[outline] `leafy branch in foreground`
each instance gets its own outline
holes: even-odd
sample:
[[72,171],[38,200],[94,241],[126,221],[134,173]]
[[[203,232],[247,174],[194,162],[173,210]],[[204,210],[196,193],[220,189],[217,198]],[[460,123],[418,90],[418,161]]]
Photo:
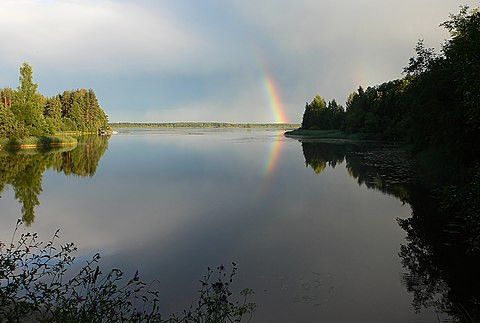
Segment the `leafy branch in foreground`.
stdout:
[[17,237],[17,233],[22,222],[18,221],[11,242],[7,245],[0,243],[0,322],[38,321],[59,322],[113,322],[118,321],[141,322],[242,322],[245,318],[249,321],[256,305],[247,300],[254,292],[248,288],[241,292],[242,301],[233,301],[230,287],[237,270],[236,264],[232,263],[232,273],[228,274],[224,266],[219,266],[215,272],[209,268],[201,283],[198,300],[180,314],[169,317],[161,317],[159,303],[159,292],[150,284],[141,281],[137,272],[131,279],[125,279],[122,270],[114,269],[104,274],[99,266],[100,255],[96,254],[75,274],[72,269],[76,264],[73,254],[77,249],[73,243],[63,245],[58,242],[58,230],[47,243],[40,241],[36,233],[25,233]]
[[241,302],[230,300],[233,293],[230,288],[237,271],[236,263],[232,263],[232,269],[229,274],[223,265],[216,268],[216,272],[209,267],[207,273],[200,282],[202,287],[199,291],[200,297],[196,304],[193,304],[189,310],[185,310],[180,317],[174,316],[169,320],[176,322],[200,322],[204,323],[217,322],[242,322],[243,317],[248,316],[247,321],[251,320],[254,309],[255,310],[256,304],[247,300],[255,293],[252,289],[243,289],[240,294],[243,298]]

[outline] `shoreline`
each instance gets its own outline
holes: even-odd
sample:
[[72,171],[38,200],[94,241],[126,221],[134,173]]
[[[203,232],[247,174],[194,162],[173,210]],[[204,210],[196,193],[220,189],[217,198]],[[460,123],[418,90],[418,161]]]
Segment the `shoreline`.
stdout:
[[61,137],[68,136],[73,136],[92,135],[97,135],[98,133],[98,131],[58,131],[60,132],[56,132],[53,136]]
[[216,122],[181,122],[159,123],[143,123],[141,122],[137,123],[133,122],[119,122],[117,123],[110,123],[109,125],[112,129],[129,128],[133,128],[150,129],[155,128],[170,129],[174,128],[197,129],[206,128],[204,129],[220,128],[261,129],[263,128],[276,129],[292,130],[297,128],[301,125],[297,123],[238,123]]
[[290,131],[286,131],[284,134],[285,137],[295,139],[301,141],[311,141],[318,140],[342,142],[362,142],[381,143],[385,143],[399,145],[403,145],[408,146],[406,142],[402,141],[385,140],[377,139],[368,136],[362,133],[354,133],[350,134],[342,131],[336,130],[313,130],[301,129],[300,128]]
[[299,139],[324,139],[339,140],[360,141],[364,141],[369,140],[365,135],[356,133],[357,134],[350,134],[337,130],[309,130],[297,128],[291,131],[285,132],[285,136],[290,138]]

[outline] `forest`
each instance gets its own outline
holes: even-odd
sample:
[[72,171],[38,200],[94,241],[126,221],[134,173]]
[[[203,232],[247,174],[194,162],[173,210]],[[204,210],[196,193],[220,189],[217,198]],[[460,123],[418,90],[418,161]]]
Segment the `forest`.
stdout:
[[[413,303],[415,310],[432,305],[454,317],[455,321],[476,322],[480,316],[478,308],[478,284],[472,279],[478,272],[480,241],[480,146],[477,142],[480,132],[480,10],[462,7],[459,13],[451,15],[449,20],[440,25],[449,31],[450,35],[439,52],[425,46],[423,40],[417,43],[415,57],[411,58],[402,78],[364,89],[360,87],[348,96],[345,107],[340,107],[333,101],[328,103],[319,95],[306,105],[301,128],[291,134],[323,137],[322,133],[333,134],[358,135],[363,138],[387,141],[391,145],[407,148],[408,158],[400,158],[389,150],[364,152],[359,148],[363,141],[352,141],[349,145],[335,146],[314,142],[302,142],[306,163],[317,173],[321,173],[328,163],[332,166],[345,161],[348,172],[359,183],[397,197],[412,207],[412,218],[398,219],[398,223],[407,233],[407,243],[402,246],[399,254],[406,272],[402,278],[402,283],[414,297]],[[411,165],[399,165],[402,160],[408,160]],[[391,174],[400,174],[395,178],[388,179]],[[386,151],[392,159],[385,159]]]
[[348,96],[345,107],[338,105],[334,99],[327,104],[325,99],[317,95],[311,102],[306,104],[301,130],[338,130],[348,134],[362,134],[363,138],[405,142],[413,146],[418,151],[434,149],[452,153],[464,160],[468,160],[473,156],[478,156],[480,147],[476,141],[480,136],[480,10],[462,7],[459,13],[451,15],[448,21],[441,24],[450,34],[450,38],[445,41],[439,53],[427,47],[421,39],[415,47],[416,56],[410,59],[408,66],[404,68],[403,78],[364,88],[360,87]]
[[52,97],[46,97],[38,92],[38,84],[34,83],[33,76],[33,69],[27,62],[20,67],[19,85],[17,89],[7,88],[0,89],[0,138],[6,138],[10,140],[20,140],[31,136],[38,137],[53,135],[60,131],[95,132],[108,129],[108,120],[107,116],[101,107],[93,90],[81,89],[66,91]]

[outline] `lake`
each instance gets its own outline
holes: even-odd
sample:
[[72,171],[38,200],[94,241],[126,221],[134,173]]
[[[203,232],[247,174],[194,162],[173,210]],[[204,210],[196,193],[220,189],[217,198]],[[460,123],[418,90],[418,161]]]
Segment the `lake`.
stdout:
[[119,267],[132,274],[137,268],[145,281],[157,279],[165,312],[177,311],[189,305],[199,287],[198,281],[208,267],[237,262],[239,270],[234,286],[254,288],[257,307],[253,322],[340,322],[353,321],[376,322],[434,322],[446,316],[427,306],[417,313],[413,304],[414,296],[407,287],[408,271],[402,263],[401,248],[409,243],[399,221],[411,217],[412,210],[409,201],[409,161],[397,147],[382,144],[311,141],[302,142],[283,136],[283,130],[221,130],[189,129],[151,130],[127,129],[108,139],[96,137],[83,138],[77,148],[39,153],[0,154],[0,241],[9,241],[17,218],[25,218],[26,228],[47,239],[60,227],[63,240],[77,243],[81,261],[100,251],[104,267]]

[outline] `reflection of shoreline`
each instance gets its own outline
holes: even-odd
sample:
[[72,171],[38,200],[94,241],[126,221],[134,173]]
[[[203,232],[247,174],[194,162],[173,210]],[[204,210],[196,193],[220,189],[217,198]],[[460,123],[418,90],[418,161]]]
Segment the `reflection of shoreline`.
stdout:
[[[71,143],[50,143],[48,146],[48,148],[69,147],[71,147],[73,148],[78,144],[74,142]],[[35,144],[23,144],[18,146],[18,148],[22,150],[32,150],[37,149],[41,147],[41,145]]]
[[43,155],[53,154],[71,151],[77,148],[77,144],[73,145],[63,145],[55,147],[45,148],[38,147],[34,149],[30,149],[13,151],[8,151],[0,150],[0,158],[7,156],[14,155],[32,155],[45,154]]
[[412,212],[411,218],[397,220],[400,226],[407,234],[405,243],[401,245],[400,258],[405,272],[401,277],[401,283],[413,297],[412,305],[417,313],[425,308],[433,309],[450,321],[480,322],[480,283],[477,276],[480,271],[480,223],[479,214],[480,170],[472,181],[447,185],[440,179],[431,177],[427,180],[421,175],[433,169],[449,169],[443,160],[414,160],[406,152],[394,145],[359,142],[341,143],[305,140],[301,142],[306,165],[319,175],[328,165],[332,167],[344,162],[348,173],[357,183],[393,196],[410,205]]
[[316,174],[322,173],[327,166],[333,167],[344,162],[346,163],[346,168],[349,175],[356,180],[359,185],[364,185],[368,188],[378,190],[385,194],[393,195],[398,198],[403,202],[408,201],[408,187],[411,182],[411,165],[406,152],[394,145],[366,142],[360,142],[312,140],[302,140],[301,143],[306,165],[311,167]]
[[95,173],[99,162],[108,147],[108,141],[107,137],[91,136],[80,137],[77,147],[64,147],[48,149],[27,150],[23,150],[15,152],[0,152],[0,193],[4,190],[7,185],[11,186],[15,194],[15,198],[20,202],[23,221],[28,225],[34,222],[35,215],[35,210],[40,204],[39,197],[43,190],[42,185],[43,176],[46,170],[51,169],[66,175],[74,175],[84,177],[92,177]]
[[0,142],[0,151],[5,150],[10,151],[33,150],[47,150],[53,148],[59,147],[70,146],[75,147],[78,142],[75,138],[68,136],[43,136],[39,137],[29,137],[22,139],[16,140],[12,139]]

